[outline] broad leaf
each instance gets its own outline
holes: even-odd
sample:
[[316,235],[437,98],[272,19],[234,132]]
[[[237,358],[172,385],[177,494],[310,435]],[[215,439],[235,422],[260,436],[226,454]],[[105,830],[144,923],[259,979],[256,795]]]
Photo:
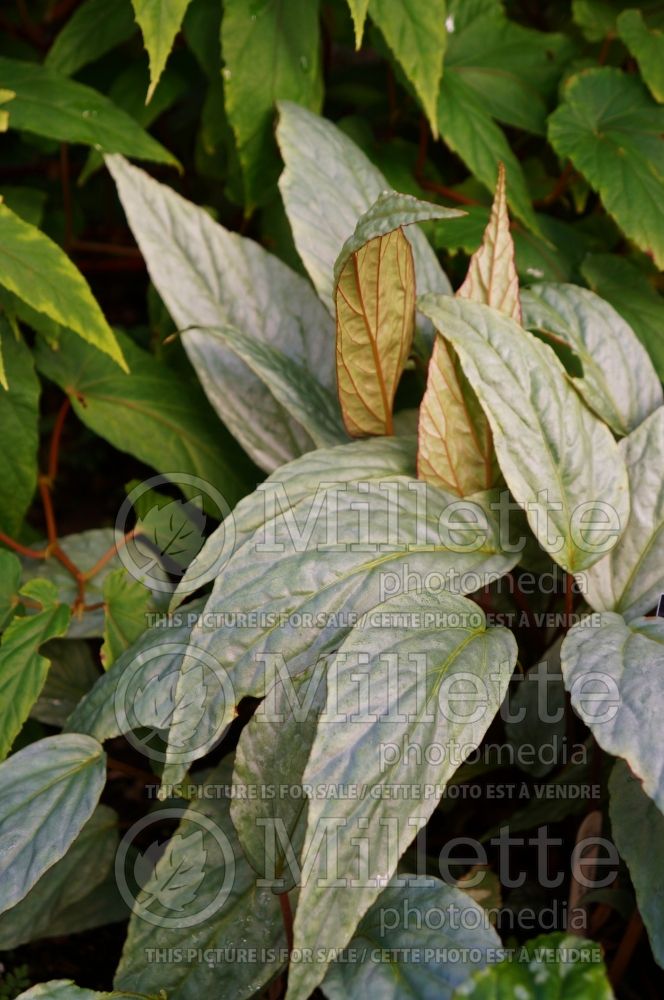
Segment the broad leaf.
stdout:
[[541,233],[540,227],[533,209],[520,163],[511,149],[503,132],[490,116],[481,99],[460,74],[450,72],[444,75],[438,105],[438,121],[441,138],[464,162],[470,171],[489,191],[493,191],[499,163],[503,162],[506,171],[508,202],[515,215],[534,233]]
[[134,993],[126,993],[118,991],[99,993],[86,988],[77,987],[71,980],[54,980],[47,983],[38,985],[25,992],[21,993],[17,1000],[161,1000],[156,996],[151,997]]
[[445,21],[446,13],[446,0],[432,0],[424,5],[415,0],[404,0],[396,4],[388,0],[370,0],[369,7],[370,16],[381,32],[394,56],[412,85],[425,111],[434,135],[437,135],[436,107],[443,70],[443,61],[446,39]]
[[0,630],[4,629],[15,612],[19,599],[18,595],[21,577],[21,563],[15,554],[5,549],[0,549]]
[[[480,743],[504,697],[517,655],[515,639],[506,628],[486,628],[485,616],[478,606],[463,597],[412,593],[398,596],[376,607],[346,636],[328,670],[328,696],[304,775],[304,785],[311,788],[301,883],[294,926],[294,948],[309,948],[322,941],[327,949],[346,947],[358,923],[394,873],[401,854],[430,817],[445,786],[466,755]],[[290,966],[288,1000],[305,1000],[321,981],[326,971],[323,962]],[[400,753],[403,745],[450,747],[452,741],[464,748],[459,756],[443,753],[435,762]],[[396,781],[408,785],[413,794],[406,799],[377,796],[374,791]],[[336,851],[322,852],[316,838],[335,825],[344,831],[336,840]],[[358,797],[327,798],[320,789],[359,787]],[[355,837],[362,836],[366,849],[360,863]],[[457,709],[449,710],[455,698]]]
[[151,595],[149,590],[140,582],[130,577],[126,570],[124,568],[115,570],[107,576],[104,582],[104,640],[100,653],[102,663],[106,669],[148,628],[147,613],[151,606]]
[[468,496],[497,484],[499,475],[489,424],[476,395],[466,377],[454,349],[438,334],[428,367],[427,385],[419,413],[418,436],[418,477],[458,496]]
[[[69,396],[73,409],[82,422],[121,451],[128,452],[160,472],[189,474],[200,477],[221,493],[230,505],[245,492],[251,480],[249,470],[242,476],[242,459],[194,380],[174,371],[140,348],[124,335],[117,334],[132,373],[124,374],[102,354],[87,347],[67,332],[62,334],[57,351],[40,339],[35,356],[40,372],[60,386]],[[215,508],[211,513],[220,516]]]
[[603,67],[586,71],[573,77],[565,86],[563,102],[549,119],[549,139],[560,158],[569,158],[599,194],[606,209],[616,220],[628,237],[652,256],[659,267],[664,266],[664,168],[661,145],[661,134],[664,129],[664,109],[656,104],[638,78],[611,67]]
[[[436,336],[428,371],[427,386],[420,408],[418,435],[418,477],[463,496],[496,486],[499,476],[488,420],[464,374],[455,352],[441,336]],[[514,262],[514,246],[511,238],[507,211],[504,167],[501,162],[491,215],[480,247],[472,256],[466,278],[457,292],[457,296],[492,306],[520,322],[521,314],[518,277]]]
[[[247,695],[261,697],[274,681],[269,675],[277,662],[295,676],[339,643],[357,617],[389,596],[431,581],[435,591],[471,592],[513,568],[519,553],[503,553],[495,512],[498,499],[491,494],[465,502],[409,476],[375,470],[373,478],[347,482],[333,473],[329,482],[316,477],[317,488],[295,505],[275,476],[259,493],[263,508],[263,522],[223,565],[201,619],[192,633],[192,654],[182,666],[170,736],[169,760],[177,762],[164,780],[175,780],[181,755],[179,731],[190,726],[187,704],[200,692],[200,651],[213,657],[221,679],[204,693],[204,717],[197,724],[196,757],[211,747],[234,716],[234,703]],[[343,467],[345,445],[326,453],[336,469]],[[206,726],[210,737],[200,743]],[[412,457],[404,463],[407,470],[412,466]]]
[[[144,96],[149,86],[149,71],[145,64],[131,62],[114,80],[107,94],[111,100],[135,119],[146,130],[187,91],[187,81],[185,77],[171,69],[163,74],[149,104],[145,104]],[[98,170],[104,167],[104,153],[92,148],[78,177],[77,183],[80,187]]]
[[600,42],[604,40],[606,36],[615,34],[617,17],[627,4],[624,0],[572,0],[572,12],[574,21],[582,30],[584,35],[589,41]]
[[590,254],[585,257],[581,269],[584,278],[594,291],[613,306],[629,324],[646,348],[660,379],[664,379],[664,301],[641,269],[635,266],[622,256],[607,254]]
[[30,716],[48,725],[63,728],[68,717],[98,679],[100,675],[98,663],[91,650],[89,643],[80,639],[53,640],[45,645],[42,651],[50,661],[47,677],[38,699],[31,708]]
[[354,437],[369,435],[391,435],[393,431],[392,409],[396,390],[411,349],[415,320],[415,281],[412,249],[401,228],[382,236],[375,237],[351,254],[341,271],[335,293],[337,317],[337,378],[341,408],[346,429]]
[[244,0],[226,0],[223,10],[221,37],[224,68],[224,88],[226,112],[236,138],[238,154],[244,177],[245,209],[247,213],[271,196],[273,183],[277,180],[279,167],[274,140],[273,123],[276,99],[290,99],[316,112],[320,110],[323,96],[319,26],[319,0],[264,0],[258,5],[247,4]]
[[514,260],[514,244],[511,236],[507,205],[505,166],[500,162],[496,188],[490,218],[480,247],[471,258],[465,280],[457,291],[456,296],[491,306],[520,323],[521,319],[521,309],[519,297],[519,283]]
[[619,448],[627,468],[631,497],[631,510],[623,532],[614,549],[592,568],[586,575],[586,598],[594,609],[620,612],[628,621],[650,612],[655,608],[664,589],[664,489],[662,483],[661,470],[664,453],[664,407],[661,407],[628,437],[621,441]]
[[50,581],[35,579],[24,585],[21,591],[22,596],[42,606],[40,611],[26,615],[15,615],[3,635],[0,647],[0,761],[5,758],[26,719],[44,684],[48,669],[49,661],[39,654],[40,647],[48,640],[65,633],[69,624],[70,608],[59,603],[57,589]]
[[34,363],[29,349],[11,328],[4,317],[0,315],[0,335],[2,339],[2,351],[8,388],[0,388],[0,420],[4,445],[0,450],[0,529],[12,535],[16,534],[32,501],[37,483],[37,457],[40,384],[34,369]]
[[516,960],[504,960],[474,974],[472,980],[458,987],[451,1000],[494,1000],[512,998],[520,1000],[547,1000],[554,997],[584,998],[591,997],[595,1000],[615,1000],[602,957],[602,949],[598,943],[575,935],[558,932],[533,939],[516,948]]
[[[247,335],[274,347],[315,372],[324,386],[334,386],[334,341],[331,321],[307,282],[256,243],[224,229],[204,211],[117,157],[108,160],[128,219],[148,265],[151,277],[179,329],[234,326]],[[299,423],[294,422],[249,368],[212,335],[196,330],[183,334],[182,341],[209,400],[240,443],[262,469],[271,470],[312,447],[311,437]]]
[[536,331],[553,345],[562,344],[574,353],[582,365],[582,375],[570,377],[587,404],[618,434],[625,435],[637,427],[664,402],[661,384],[648,355],[630,327],[612,307],[592,292],[571,284],[537,284],[523,293],[524,325],[530,331]]
[[[483,305],[442,296],[427,296],[419,306],[457,351],[464,371],[488,416],[500,468],[516,501],[526,510],[528,521],[541,546],[569,573],[587,569],[608,551],[627,522],[629,496],[626,469],[620,452],[608,428],[583,406],[553,351],[508,318]],[[600,508],[604,525],[587,515]]]
[[148,730],[135,739],[133,745],[149,755],[159,734],[164,735],[170,724],[175,706],[174,698],[177,678],[192,630],[203,605],[199,603],[185,607],[169,622],[145,631],[111,666],[75,707],[66,725],[69,731],[87,733],[101,743],[120,735],[126,735],[135,730]]
[[72,76],[85,66],[95,61],[126,40],[134,33],[135,25],[129,0],[85,0],[72,14],[56,37],[45,58],[44,65],[49,69],[64,76]]
[[[297,250],[323,303],[334,315],[334,266],[347,239],[353,234],[358,220],[390,186],[385,178],[352,140],[332,123],[288,101],[280,101],[277,138],[285,166],[279,185]],[[415,228],[407,233],[413,249],[418,292],[432,291],[451,292],[451,287],[424,235]]]
[[[306,829],[307,815],[307,798],[301,784],[303,775],[316,734],[318,719],[326,701],[325,662],[320,660],[315,668],[299,675],[292,680],[287,676],[278,680],[242,731],[236,753],[232,784],[239,790],[231,803],[231,817],[245,856],[256,872],[273,883],[275,891],[289,890],[296,880],[293,863],[299,857]],[[277,794],[256,795],[254,789],[277,789]]]
[[386,191],[379,195],[373,204],[360,217],[353,232],[345,242],[335,262],[334,269],[334,279],[336,285],[345,266],[352,255],[361,249],[368,242],[378,237],[385,236],[399,228],[413,225],[413,223],[460,218],[466,215],[464,211],[441,206],[409,195]]
[[[204,877],[193,898],[186,877],[182,889],[174,888],[166,903],[158,898],[157,888],[163,883],[170,865],[172,848],[168,848],[158,861],[154,871],[139,894],[116,978],[116,986],[121,989],[156,992],[164,986],[181,1000],[197,1000],[209,993],[219,1000],[243,1000],[259,992],[282,968],[286,944],[279,903],[269,890],[256,885],[256,875],[244,858],[230,819],[229,799],[220,794],[230,784],[230,770],[225,762],[208,776],[211,795],[207,798],[204,784],[199,798],[184,812],[176,834],[183,841],[193,836],[198,838],[199,849],[191,851],[190,860],[200,863]],[[203,940],[206,948],[234,949],[241,948],[273,950],[273,958],[265,961],[224,963],[224,976],[219,976],[219,968],[204,962],[170,962],[150,963],[145,961],[146,948],[198,948]]]
[[57,323],[69,328],[92,345],[108,355],[122,368],[127,370],[126,362],[116,339],[83,276],[62,250],[36,227],[23,220],[0,203],[0,283],[38,312],[42,312]]
[[109,806],[99,805],[65,855],[42,876],[27,895],[7,913],[0,917],[0,950],[13,949],[24,943],[53,935],[52,925],[65,911],[87,895],[111,872],[118,842],[118,816]]
[[317,447],[327,447],[347,440],[336,395],[318,379],[317,373],[270,344],[262,342],[233,327],[207,328],[201,332],[217,338],[255,374],[289,415],[305,427]]
[[122,153],[136,158],[178,166],[178,162],[173,155],[140,127],[136,121],[99,92],[36,63],[0,57],[0,79],[17,94],[11,103],[11,127],[59,141],[84,144],[107,153]]
[[227,560],[249,540],[264,522],[267,513],[265,491],[273,488],[286,490],[287,503],[293,508],[306,500],[311,504],[320,490],[321,484],[329,480],[342,484],[362,479],[366,481],[399,475],[415,476],[413,441],[407,439],[386,438],[377,440],[350,442],[341,452],[336,448],[311,452],[277,470],[267,478],[263,487],[242,500],[227,519],[212,533],[176,588],[171,607],[180,603],[184,596],[202,587],[219,576]]
[[165,66],[176,36],[179,31],[190,0],[132,0],[136,19],[141,29],[150,64],[150,86],[147,94],[146,103],[151,100]]
[[348,4],[352,16],[354,28],[356,50],[361,48],[366,17],[369,5],[369,0],[348,0]]
[[0,835],[3,845],[0,867],[2,875],[2,893],[0,899],[0,912],[4,912],[24,898],[38,879],[64,855],[94,811],[105,781],[105,755],[100,745],[89,737],[77,734],[51,736],[31,744],[0,765]]
[[629,626],[619,614],[604,612],[576,624],[566,636],[561,651],[561,662],[564,681],[575,710],[590,729],[598,743],[607,752],[624,758],[643,783],[644,790],[656,803],[661,812],[664,808],[664,755],[660,738],[662,707],[664,703],[664,622],[660,619],[636,619]]
[[[356,960],[334,963],[320,988],[329,1000],[360,1000],[367,997],[397,997],[401,1000],[450,1000],[456,987],[465,982],[472,973],[485,965],[500,944],[498,934],[489,926],[481,909],[468,894],[434,877],[403,875],[394,879],[363,918],[349,946]],[[450,913],[449,925],[444,928],[430,929],[426,914]],[[423,961],[398,961],[399,954],[423,956]],[[395,956],[396,961],[382,961],[381,949]],[[459,960],[446,961],[439,957],[447,951],[450,956],[459,956]],[[397,925],[393,925],[393,914],[399,914]],[[401,915],[407,912],[409,917],[404,921]]]
[[573,46],[565,35],[534,30],[507,18],[501,3],[478,4],[462,1],[449,3],[448,47],[445,60],[445,73],[461,78],[475,93],[488,114],[502,123],[544,136],[547,110],[567,61],[573,53]]
[[624,11],[617,20],[617,27],[620,37],[638,63],[641,74],[652,94],[659,103],[664,102],[664,35],[661,30],[649,29],[640,10],[633,9]]
[[660,966],[664,966],[664,868],[662,856],[662,846],[664,842],[664,816],[652,800],[645,792],[624,761],[618,760],[613,768],[609,782],[611,833],[616,847],[627,864],[636,893],[638,909],[646,926],[651,947],[655,958]]

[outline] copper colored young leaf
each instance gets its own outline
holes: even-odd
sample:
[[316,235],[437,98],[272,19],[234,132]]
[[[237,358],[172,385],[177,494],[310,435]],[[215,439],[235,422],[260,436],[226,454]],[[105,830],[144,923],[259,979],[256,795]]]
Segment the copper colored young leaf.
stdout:
[[[499,474],[488,421],[460,365],[453,348],[437,335],[429,368],[427,387],[421,405],[418,438],[418,477],[464,496],[489,488],[497,482]],[[514,246],[510,232],[507,206],[505,168],[500,162],[496,190],[490,218],[480,247],[472,256],[466,278],[457,292],[457,296],[491,306],[520,322],[521,312]]]
[[388,435],[393,433],[392,407],[397,385],[404,368],[413,338],[415,310],[415,288],[413,254],[403,230],[399,228],[384,236],[376,237],[352,254],[341,272],[336,290],[337,326],[336,355],[339,396],[345,425],[351,436]]
[[496,482],[499,473],[493,449],[491,433],[488,422],[473,390],[464,374],[455,351],[441,336],[437,334],[428,371],[427,387],[421,404],[418,431],[417,477],[461,496],[467,496],[491,487]]
[[511,236],[507,206],[505,168],[501,162],[498,169],[498,179],[489,222],[484,232],[482,244],[472,257],[466,277],[456,294],[461,297],[492,306],[520,323],[521,317],[518,276],[516,271],[514,243]]

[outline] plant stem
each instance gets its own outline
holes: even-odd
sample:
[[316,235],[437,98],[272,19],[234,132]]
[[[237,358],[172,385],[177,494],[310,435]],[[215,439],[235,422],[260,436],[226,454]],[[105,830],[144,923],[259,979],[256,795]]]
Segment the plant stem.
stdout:
[[66,397],[61,406],[56,417],[51,439],[49,451],[48,478],[52,484],[57,476],[60,444],[62,432],[65,420],[71,405],[69,397]]
[[643,921],[639,912],[635,910],[631,918],[609,969],[609,977],[614,989],[618,986],[630,962],[644,929]]
[[24,546],[4,533],[0,531],[0,541],[14,551],[26,557],[41,560],[45,559],[49,553],[48,548],[37,550]]
[[135,528],[126,533],[122,540],[118,543],[114,543],[100,558],[90,569],[81,574],[83,579],[87,582],[100,572],[103,568],[117,553],[135,534]]

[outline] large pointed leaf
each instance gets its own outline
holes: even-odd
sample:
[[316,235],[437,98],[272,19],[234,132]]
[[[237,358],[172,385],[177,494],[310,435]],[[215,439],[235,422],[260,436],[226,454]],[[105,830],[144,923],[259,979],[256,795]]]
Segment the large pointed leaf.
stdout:
[[636,893],[638,908],[646,927],[653,954],[660,966],[664,966],[664,816],[652,800],[645,792],[624,761],[618,760],[613,768],[609,782],[611,831],[616,847],[627,864]]
[[[356,956],[354,961],[334,963],[320,988],[329,1000],[360,1000],[367,997],[397,997],[401,1000],[450,1000],[455,988],[466,981],[471,973],[484,966],[501,943],[496,931],[488,924],[481,909],[468,894],[433,877],[404,875],[395,878],[363,918],[349,946],[350,954]],[[437,912],[455,915],[446,926],[432,930],[425,915]],[[384,954],[420,954],[424,961],[382,961],[382,949]],[[442,957],[446,952],[451,956],[458,955],[460,959],[447,961]],[[406,921],[400,918],[406,911],[410,915]]]
[[404,0],[396,4],[390,0],[370,0],[369,13],[374,23],[378,26],[394,56],[412,85],[425,111],[434,135],[437,136],[436,108],[441,79],[443,74],[443,61],[446,39],[445,21],[446,13],[446,0],[430,0],[424,5],[415,0]]
[[[229,815],[230,800],[221,793],[230,785],[231,771],[226,762],[208,775],[208,784],[202,786],[199,797],[183,814],[176,835],[184,840],[196,835],[202,848],[191,854],[202,863],[204,877],[193,899],[188,885],[174,890],[167,906],[156,897],[158,886],[163,883],[170,860],[169,848],[161,857],[139,896],[137,911],[131,919],[126,943],[116,977],[116,987],[126,990],[156,992],[165,988],[180,1000],[198,1000],[207,994],[218,1000],[243,1000],[260,992],[267,982],[282,968],[287,944],[278,900],[269,889],[257,886],[255,873],[244,858]],[[232,955],[236,949],[264,949],[273,956],[259,961],[223,961],[223,976],[217,963],[177,961],[177,949],[198,949],[202,943],[204,948],[221,949]],[[172,949],[173,961],[145,962],[146,948]]]
[[16,947],[24,943],[53,935],[52,925],[66,910],[84,897],[103,881],[112,868],[118,841],[118,816],[109,806],[99,805],[65,855],[43,875],[28,894],[8,912],[0,917],[0,949],[4,950]]
[[643,783],[644,790],[656,803],[660,811],[664,810],[664,751],[660,737],[662,712],[664,708],[664,622],[660,619],[637,619],[628,625],[620,615],[604,611],[575,625],[566,636],[561,651],[561,663],[565,685],[570,694],[573,707],[593,733],[598,744],[609,753],[624,758]]
[[226,0],[223,9],[221,40],[224,65],[224,87],[226,111],[237,141],[237,150],[244,177],[245,207],[247,212],[271,197],[279,166],[273,131],[275,100],[287,99],[319,112],[323,95],[318,0],[263,0],[258,4],[250,4],[242,0]]
[[260,341],[233,327],[222,327],[208,328],[202,332],[217,338],[242,361],[262,382],[288,414],[306,428],[316,446],[325,447],[340,443],[346,439],[337,396],[318,379],[317,373],[270,344]]
[[625,10],[617,19],[617,26],[620,37],[637,61],[643,78],[656,100],[660,103],[664,102],[664,35],[661,30],[648,28],[640,9]]
[[0,203],[0,283],[37,311],[45,314],[57,323],[69,328],[95,347],[107,354],[126,370],[126,364],[116,339],[83,276],[62,250],[36,227],[24,221],[4,205]]
[[[332,323],[307,282],[257,244],[221,227],[204,211],[120,158],[108,159],[127,217],[148,265],[151,276],[179,329],[232,326],[274,347],[315,372],[324,386],[334,386],[334,345]],[[198,330],[183,334],[183,342],[204,389],[215,409],[241,444],[261,467],[271,470],[313,446],[306,429],[292,419],[248,367],[212,335]]]
[[16,94],[11,103],[11,127],[63,142],[81,143],[108,153],[122,153],[137,159],[179,165],[175,157],[150,135],[131,117],[96,90],[69,79],[38,63],[0,57],[0,80]]
[[56,37],[47,54],[43,65],[64,76],[72,76],[89,63],[93,62],[130,37],[136,29],[129,0],[85,0],[73,13]]
[[509,145],[504,133],[489,115],[481,99],[459,73],[446,73],[443,78],[438,105],[438,119],[441,138],[464,162],[468,168],[489,191],[493,191],[499,163],[504,163],[507,180],[508,201],[515,215],[534,233],[541,232],[531,201],[521,165]]
[[36,881],[64,855],[92,814],[105,782],[105,755],[100,745],[88,736],[69,734],[49,737],[31,744],[0,765],[0,840],[3,846],[0,862],[2,885],[0,896],[0,912],[4,912],[25,897]]
[[37,484],[37,462],[40,383],[34,370],[34,363],[29,349],[11,328],[5,317],[0,315],[0,334],[2,338],[2,349],[8,388],[0,387],[0,424],[2,428],[3,446],[0,450],[0,529],[12,535],[16,534],[31,503]]
[[70,608],[59,603],[57,589],[49,580],[34,580],[24,585],[20,594],[41,605],[41,610],[33,614],[16,616],[12,620],[3,635],[0,647],[0,761],[5,758],[28,715],[43,686],[48,669],[48,660],[39,654],[39,647],[50,639],[65,634],[70,616]]
[[[234,718],[234,703],[247,695],[262,696],[273,682],[268,675],[277,658],[293,676],[311,665],[319,656],[336,647],[357,617],[392,594],[431,584],[436,591],[471,592],[512,568],[519,554],[502,552],[498,522],[489,506],[498,500],[492,494],[459,504],[456,497],[404,475],[376,472],[374,478],[343,483],[333,473],[331,482],[318,479],[319,489],[293,506],[275,478],[260,492],[264,505],[264,522],[225,564],[191,639],[194,648],[180,672],[175,710],[171,727],[169,758],[177,762],[183,754],[176,744],[179,730],[189,725],[186,706],[199,690],[199,663],[201,650],[214,658],[226,683],[211,686],[205,694],[204,717],[197,723],[198,757],[218,739],[220,729]],[[342,446],[327,453],[340,469],[345,459]],[[178,780],[176,766],[165,780]],[[206,725],[210,738],[199,744]]]
[[638,78],[611,67],[603,67],[586,71],[572,78],[566,85],[563,102],[549,119],[548,136],[559,157],[569,158],[599,194],[606,209],[617,221],[627,236],[652,255],[659,267],[664,266],[664,155],[662,151],[661,133],[664,129],[664,109],[656,104]]
[[602,957],[602,951],[599,943],[574,935],[557,932],[530,940],[516,949],[516,960],[506,959],[474,974],[471,980],[458,988],[453,995],[452,1000],[513,1000],[551,1000],[555,997],[601,1000],[615,1000]]
[[306,499],[311,504],[324,481],[332,480],[341,485],[361,479],[366,481],[399,475],[415,476],[413,441],[406,438],[384,438],[379,440],[359,441],[344,445],[343,452],[336,448],[311,452],[275,471],[266,481],[263,487],[242,500],[227,519],[212,533],[176,588],[171,607],[176,606],[183,598],[216,578],[232,554],[236,553],[263,523],[266,515],[265,491],[274,486],[285,489],[288,503],[293,509]]
[[326,700],[325,661],[320,661],[315,667],[291,679],[287,676],[278,680],[242,731],[236,752],[233,785],[239,790],[231,803],[231,817],[245,856],[255,871],[281,891],[291,889],[296,879],[287,852],[288,847],[299,858],[306,828],[307,816],[307,798],[301,785],[304,772],[316,734],[319,717]]
[[[88,347],[70,334],[63,332],[56,351],[42,339],[38,342],[36,355],[39,371],[66,392],[77,415],[83,423],[120,450],[131,454],[162,473],[183,473],[198,476],[220,492],[230,505],[246,492],[252,472],[246,468],[243,476],[241,453],[217,418],[194,379],[175,372],[121,334],[117,336],[132,372],[126,375],[102,354]],[[219,517],[219,510],[213,509],[211,513]]]
[[[358,220],[390,186],[383,175],[351,139],[331,122],[288,101],[281,101],[277,138],[285,166],[279,184],[297,250],[323,303],[334,314],[334,266],[345,242],[353,234]],[[451,287],[424,235],[415,228],[407,233],[413,249],[418,292],[432,291],[451,292]]]
[[415,280],[412,250],[403,230],[397,229],[384,236],[377,236],[352,253],[341,271],[335,293],[337,316],[337,378],[341,408],[345,424],[350,436],[389,435],[393,433],[392,409],[396,390],[411,349],[415,319]]
[[624,532],[612,551],[587,572],[587,598],[593,609],[619,611],[628,621],[653,611],[664,589],[664,488],[661,471],[664,460],[664,407],[660,407],[639,427],[619,444],[619,448],[627,468],[631,495],[631,508]]
[[664,381],[664,299],[655,289],[644,272],[622,256],[610,254],[587,254],[581,267],[583,277],[594,291],[613,306],[629,324],[646,348],[660,379]]
[[[304,775],[304,786],[311,788],[300,892],[294,926],[294,949],[307,948],[323,941],[326,948],[345,948],[358,923],[395,872],[399,857],[433,812],[444,787],[466,755],[480,743],[504,697],[516,658],[516,642],[505,628],[487,629],[484,613],[466,598],[443,594],[403,594],[374,608],[341,644],[328,672],[328,697]],[[305,1000],[326,974],[324,963],[290,966],[288,1000]],[[453,741],[464,748],[459,757],[443,753],[434,764],[401,752],[403,745],[451,747]],[[316,837],[335,823],[343,828],[334,852],[320,850]],[[413,795],[403,799],[376,794],[376,790],[396,782],[407,784]],[[359,795],[336,799],[321,794],[322,788],[346,788],[358,786]],[[360,864],[356,837],[361,837],[367,850]],[[453,688],[459,710],[450,710]]]
[[630,327],[611,306],[589,290],[570,284],[537,284],[523,293],[524,327],[542,335],[554,344],[562,344],[572,350],[582,364],[582,374],[571,379],[589,406],[621,436],[635,429],[664,401],[661,384],[648,355]]
[[150,85],[147,96],[148,103],[155,90],[165,66],[176,36],[179,31],[190,0],[132,0],[135,16],[143,35],[144,43],[148,53],[150,66]]
[[[418,477],[464,496],[495,486],[499,475],[489,425],[475,394],[464,375],[455,352],[441,336],[437,336],[429,365],[426,391],[421,404],[418,431]],[[504,167],[501,162],[491,214],[480,248],[473,254],[465,281],[457,292],[457,296],[490,305],[520,322],[521,314],[518,277],[514,262],[514,247],[510,232],[507,211]]]
[[[541,546],[569,573],[586,569],[606,554],[627,522],[629,495],[626,470],[622,456],[608,428],[583,406],[553,351],[515,323],[488,306],[432,294],[419,303],[422,310],[457,351],[465,374],[480,400],[490,423],[500,468],[516,501],[526,510],[529,523]],[[601,506],[603,525],[588,527],[588,512]]]

